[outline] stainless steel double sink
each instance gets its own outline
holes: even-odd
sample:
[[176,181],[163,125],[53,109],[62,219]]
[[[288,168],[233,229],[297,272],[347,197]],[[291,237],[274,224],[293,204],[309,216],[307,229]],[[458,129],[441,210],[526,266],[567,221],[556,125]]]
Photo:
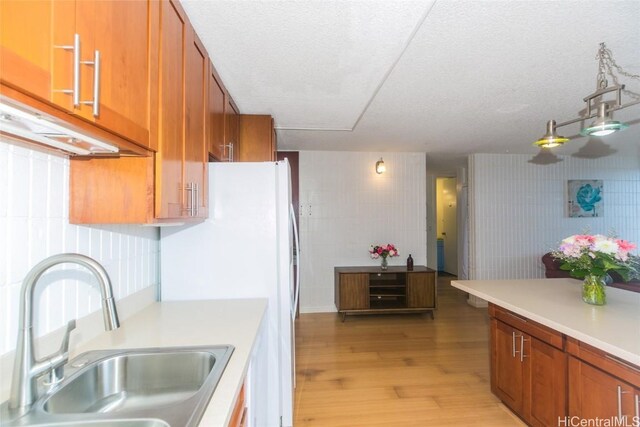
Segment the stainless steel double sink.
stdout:
[[233,346],[211,346],[203,347],[160,348],[92,351],[79,355],[65,366],[65,379],[45,392],[23,416],[16,418],[4,404],[0,418],[7,427],[20,426],[119,427],[158,427],[197,426],[233,351]]

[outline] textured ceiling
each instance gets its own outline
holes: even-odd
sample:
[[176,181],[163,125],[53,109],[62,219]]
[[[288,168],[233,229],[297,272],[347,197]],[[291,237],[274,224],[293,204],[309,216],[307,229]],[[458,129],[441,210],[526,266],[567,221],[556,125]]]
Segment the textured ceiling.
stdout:
[[[553,118],[560,122],[577,117],[584,107],[582,98],[595,91],[597,66],[595,57],[600,42],[605,41],[618,64],[631,74],[640,75],[640,0],[619,1],[555,1],[341,0],[337,1],[317,0],[210,1],[182,0],[185,9],[225,83],[243,113],[273,114],[277,125],[279,150],[404,151],[425,152],[433,170],[448,171],[469,153],[530,153],[534,162],[540,150],[530,144],[544,133],[546,121]],[[628,130],[600,139],[579,137],[579,123],[560,128],[559,134],[576,138],[551,153],[591,157],[615,154],[640,156],[640,104],[614,113],[616,119],[632,123]],[[631,92],[624,97],[622,102],[640,99],[640,78],[619,77]]]

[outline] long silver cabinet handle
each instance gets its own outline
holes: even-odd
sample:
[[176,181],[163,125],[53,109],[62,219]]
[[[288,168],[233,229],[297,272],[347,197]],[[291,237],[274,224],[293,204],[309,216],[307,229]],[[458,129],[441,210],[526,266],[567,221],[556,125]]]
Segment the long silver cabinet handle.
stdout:
[[94,75],[93,112],[93,117],[98,117],[100,113],[100,98],[101,76],[101,58],[100,51],[96,49],[94,56]]
[[516,335],[514,330],[512,333],[512,357],[515,358],[516,354]]
[[100,84],[100,76],[101,60],[100,53],[97,49],[94,52],[94,61],[80,61],[81,64],[86,65],[92,65],[94,68],[94,70],[93,100],[89,101],[81,101],[81,104],[86,105],[92,105],[93,109],[93,116],[98,118],[100,110],[99,104]]
[[194,216],[198,216],[199,212],[199,185],[198,183],[194,183],[194,206],[193,204],[194,210]]
[[55,48],[73,51],[73,63],[72,89],[68,89],[54,90],[54,92],[60,92],[73,95],[72,96],[73,107],[78,107],[80,103],[80,36],[77,32],[74,36],[73,45],[69,45],[53,46]]
[[521,345],[520,350],[520,361],[523,362],[525,357],[529,357],[524,354],[524,343],[525,341],[529,341],[524,338],[524,335],[521,335],[520,338]]
[[[622,390],[622,386],[618,385],[617,388],[617,394],[618,414],[618,419],[622,420],[623,419],[622,410],[622,394],[630,393],[628,391],[624,391]],[[638,397],[636,394],[636,399],[635,403],[636,407],[636,414],[638,411]]]
[[189,189],[190,187],[191,191],[189,194],[189,214],[190,216],[194,216],[195,209],[194,206],[195,205],[193,202],[196,191],[196,189],[192,181],[189,184]]
[[636,393],[635,398],[635,416],[637,420],[640,420],[640,395]]

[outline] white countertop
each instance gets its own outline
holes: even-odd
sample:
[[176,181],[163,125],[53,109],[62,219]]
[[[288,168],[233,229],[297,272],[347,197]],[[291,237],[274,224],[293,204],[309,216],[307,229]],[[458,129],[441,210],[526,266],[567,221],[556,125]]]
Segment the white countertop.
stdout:
[[603,306],[595,306],[584,303],[581,297],[582,281],[571,279],[554,279],[500,280],[459,280],[451,282],[452,286],[523,316],[634,364],[640,365],[640,293],[613,288],[607,288],[607,304]]
[[131,317],[121,322],[121,327],[115,331],[105,332],[78,348],[71,357],[86,351],[101,349],[218,345],[232,344],[235,349],[217,386],[200,423],[201,427],[221,427],[226,426],[230,418],[237,394],[241,387],[249,365],[251,355],[267,305],[267,299],[239,299],[237,300],[218,300],[163,302],[154,303]]

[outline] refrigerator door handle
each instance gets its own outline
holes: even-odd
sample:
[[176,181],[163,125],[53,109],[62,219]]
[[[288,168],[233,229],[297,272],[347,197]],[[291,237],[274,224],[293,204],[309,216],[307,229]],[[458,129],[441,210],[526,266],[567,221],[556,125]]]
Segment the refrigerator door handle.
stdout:
[[294,283],[295,289],[293,297],[291,313],[293,321],[297,315],[299,295],[300,289],[300,247],[298,231],[296,218],[294,209],[292,203],[290,206],[290,213],[292,224],[295,243],[297,260],[296,271],[296,279]]

